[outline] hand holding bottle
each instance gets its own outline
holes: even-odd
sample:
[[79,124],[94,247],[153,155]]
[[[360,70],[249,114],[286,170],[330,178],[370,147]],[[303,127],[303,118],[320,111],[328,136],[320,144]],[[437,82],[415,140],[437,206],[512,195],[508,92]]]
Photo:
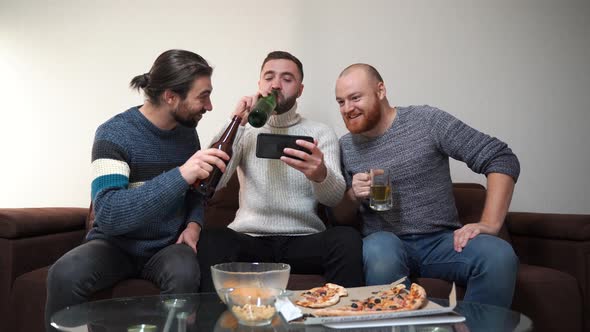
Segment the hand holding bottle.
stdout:
[[227,157],[223,163],[223,167],[221,167],[217,164],[213,165],[213,170],[209,172],[208,176],[205,178],[199,178],[190,186],[200,193],[208,200],[213,196],[221,178],[226,168],[226,164],[231,159],[233,152],[232,146],[236,137],[240,123],[242,122],[242,118],[236,114],[232,120],[219,139],[219,140],[213,143],[210,148],[216,149],[224,153]]
[[269,89],[267,90],[261,90],[254,95],[242,97],[238,103],[234,112],[233,112],[232,117],[237,115],[242,118],[241,126],[242,126],[249,122],[255,128],[261,127],[265,124],[275,108],[278,101],[278,92]]
[[215,167],[219,168],[223,171],[225,171],[226,163],[230,158],[224,151],[214,148],[208,148],[210,149],[199,150],[188,159],[179,169],[183,178],[190,184],[194,183],[198,179],[204,179],[208,177]]
[[251,110],[258,100],[260,94],[254,94],[256,95],[245,96],[241,98],[238,102],[234,111],[231,115],[231,117],[238,116],[242,119],[240,125],[243,126],[248,122],[248,117]]

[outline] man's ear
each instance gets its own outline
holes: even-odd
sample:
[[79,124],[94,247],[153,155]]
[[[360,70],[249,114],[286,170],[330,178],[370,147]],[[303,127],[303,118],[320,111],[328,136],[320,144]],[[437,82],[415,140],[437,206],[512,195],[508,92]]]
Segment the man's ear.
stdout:
[[302,84],[304,83],[300,84],[300,86],[297,96],[298,99],[301,96],[304,89],[304,84]]
[[386,98],[386,88],[383,82],[379,82],[377,85],[377,91],[379,99],[380,100],[382,100]]
[[163,97],[164,101],[166,104],[171,106],[175,104],[179,98],[179,96],[175,93],[169,89],[166,89],[163,94]]

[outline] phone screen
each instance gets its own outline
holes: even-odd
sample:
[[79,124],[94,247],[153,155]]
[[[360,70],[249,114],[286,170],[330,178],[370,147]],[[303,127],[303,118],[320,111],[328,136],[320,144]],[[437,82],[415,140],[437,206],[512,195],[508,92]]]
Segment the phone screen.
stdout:
[[309,153],[309,150],[296,144],[295,141],[299,139],[308,141],[313,143],[313,138],[308,136],[285,135],[279,134],[270,134],[262,133],[257,135],[256,156],[259,158],[278,159],[284,155],[283,150],[285,148],[292,148]]

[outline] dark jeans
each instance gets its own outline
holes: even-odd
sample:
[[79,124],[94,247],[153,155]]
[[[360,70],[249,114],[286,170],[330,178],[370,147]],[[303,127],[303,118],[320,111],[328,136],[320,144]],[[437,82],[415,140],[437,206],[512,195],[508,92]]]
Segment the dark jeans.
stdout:
[[117,247],[103,240],[92,240],[71,250],[54,263],[49,271],[47,281],[47,298],[45,314],[45,322],[47,331],[55,331],[50,325],[51,315],[66,307],[86,302],[93,293],[110,287],[122,280],[132,278],[140,278],[151,281],[160,288],[162,294],[190,293],[198,291],[200,275],[199,266],[194,253],[190,247],[184,244],[175,244],[162,249],[150,258],[135,257],[128,254]]
[[201,268],[201,292],[215,291],[211,277],[210,267],[215,264],[229,262],[277,262],[286,263],[291,266],[291,273],[302,274],[323,274],[327,281],[347,287],[363,286],[362,239],[359,232],[352,227],[336,226],[319,233],[305,236],[266,236],[256,237],[236,232],[228,228],[218,229],[206,229],[201,233],[198,249],[198,257]]

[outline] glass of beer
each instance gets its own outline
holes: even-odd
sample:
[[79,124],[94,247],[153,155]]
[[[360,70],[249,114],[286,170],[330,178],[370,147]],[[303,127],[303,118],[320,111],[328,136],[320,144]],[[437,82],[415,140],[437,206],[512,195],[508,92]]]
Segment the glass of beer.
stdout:
[[385,211],[390,209],[393,207],[392,196],[391,184],[389,172],[387,169],[371,169],[369,173],[371,182],[369,202],[370,207],[374,210],[379,211]]

